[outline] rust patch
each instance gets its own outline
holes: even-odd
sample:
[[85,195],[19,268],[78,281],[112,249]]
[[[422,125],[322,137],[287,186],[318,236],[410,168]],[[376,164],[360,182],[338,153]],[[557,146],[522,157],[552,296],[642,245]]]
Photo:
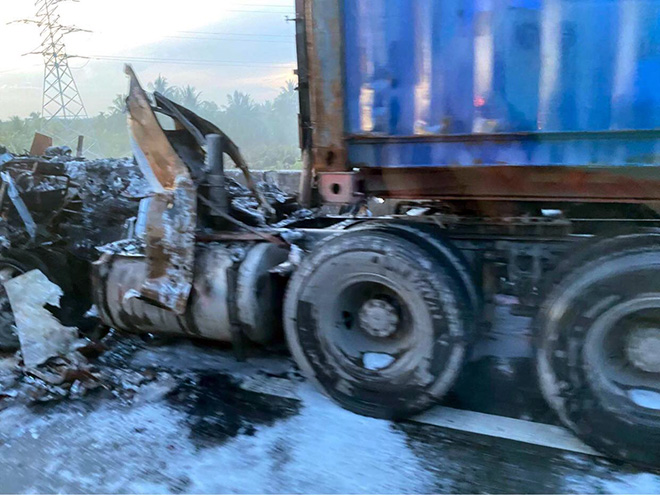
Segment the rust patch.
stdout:
[[373,196],[403,199],[483,200],[564,202],[568,201],[644,203],[660,200],[660,179],[654,167],[595,167],[535,166],[476,166],[470,167],[362,168],[359,173],[360,180],[364,180],[366,193]]
[[45,154],[46,149],[53,146],[53,139],[49,136],[39,133],[35,133],[34,136],[30,151],[30,156],[41,156]]
[[190,172],[171,145],[158,122],[147,97],[131,67],[127,65],[126,72],[130,79],[130,88],[127,104],[129,112],[129,126],[134,143],[138,164],[153,188],[155,195],[150,203],[146,232],[146,251],[148,266],[148,276],[138,296],[180,314],[184,314],[192,286],[195,238],[197,219],[197,196]]
[[347,156],[344,140],[344,114],[343,47],[341,2],[320,1],[306,0],[304,12],[307,29],[307,51],[309,66],[309,75],[311,107],[311,120],[313,132],[313,168],[318,171],[340,171],[345,169]]

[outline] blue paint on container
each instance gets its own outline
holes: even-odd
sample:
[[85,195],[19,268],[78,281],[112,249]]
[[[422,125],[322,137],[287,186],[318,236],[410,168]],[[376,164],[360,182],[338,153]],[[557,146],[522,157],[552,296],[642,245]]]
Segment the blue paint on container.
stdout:
[[344,35],[345,123],[349,161],[355,166],[530,165],[651,165],[660,163],[660,0],[344,0],[343,31]]

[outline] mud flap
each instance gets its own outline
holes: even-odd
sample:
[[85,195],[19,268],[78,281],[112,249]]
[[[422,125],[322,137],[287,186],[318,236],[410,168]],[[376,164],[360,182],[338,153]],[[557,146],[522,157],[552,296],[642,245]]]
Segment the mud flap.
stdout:
[[148,267],[148,276],[137,296],[153,304],[181,314],[185,312],[193,281],[195,234],[197,219],[197,194],[190,172],[169,142],[152,109],[148,98],[131,67],[127,66],[125,70],[131,81],[127,103],[129,115],[128,120],[136,160],[155,194],[150,203],[146,231],[146,252]]

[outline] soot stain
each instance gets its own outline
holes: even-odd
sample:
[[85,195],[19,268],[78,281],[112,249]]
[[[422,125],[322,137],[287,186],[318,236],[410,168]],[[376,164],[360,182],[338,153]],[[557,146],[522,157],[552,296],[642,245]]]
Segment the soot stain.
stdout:
[[167,401],[173,407],[187,414],[190,431],[190,438],[198,448],[217,446],[235,437],[243,435],[252,436],[258,431],[258,426],[271,426],[278,421],[297,415],[301,407],[299,400],[266,395],[243,389],[235,378],[222,374],[203,374],[187,379],[168,394]]

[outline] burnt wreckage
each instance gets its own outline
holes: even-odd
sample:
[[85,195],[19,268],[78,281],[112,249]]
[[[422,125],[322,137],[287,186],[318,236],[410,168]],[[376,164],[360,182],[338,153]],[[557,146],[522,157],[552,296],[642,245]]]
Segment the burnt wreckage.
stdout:
[[[299,64],[303,169],[299,199],[317,208],[309,211],[268,181],[256,183],[236,145],[219,128],[156,92],[151,101],[130,68],[127,104],[134,160],[79,163],[70,157],[10,157],[2,167],[4,251],[0,273],[6,280],[38,267],[63,289],[62,309],[57,315],[64,326],[79,317],[93,304],[106,326],[135,333],[166,333],[233,343],[239,354],[247,343],[266,344],[283,335],[297,364],[308,377],[345,408],[370,416],[401,419],[430,408],[454,386],[471,348],[491,323],[496,294],[506,294],[516,301],[513,311],[534,317],[536,363],[542,393],[563,422],[589,444],[612,455],[649,464],[659,461],[660,337],[657,273],[660,262],[659,216],[652,206],[660,184],[650,166],[630,173],[625,167],[509,166],[387,166],[382,163],[435,142],[429,137],[352,136],[342,128],[343,116],[325,113],[342,108],[341,93],[310,75],[338,67],[313,48],[341,46],[326,38],[337,30],[320,28],[309,19],[306,29],[322,38],[310,46],[304,42],[305,29],[299,30]],[[359,214],[373,197],[393,207],[388,215]],[[228,178],[223,169],[226,156],[242,171],[244,186]],[[11,328],[11,311],[4,299],[4,328]],[[528,136],[487,137],[498,144]]]
[[[0,152],[2,210],[0,276],[3,283],[31,270],[39,269],[64,290],[62,309],[53,309],[60,322],[79,326],[82,331],[93,328],[98,319],[84,316],[96,301],[103,320],[118,328],[131,331],[173,333],[227,341],[247,335],[256,342],[267,342],[280,327],[276,305],[286,282],[282,275],[271,275],[268,270],[288,260],[287,224],[314,216],[310,210],[300,208],[294,198],[284,193],[272,180],[254,181],[236,145],[212,124],[156,93],[154,108],[129,68],[131,92],[127,102],[136,158],[87,160],[70,156],[69,149],[49,148],[43,156],[18,156]],[[4,289],[0,289],[0,351],[18,349],[11,307]],[[240,182],[224,175],[223,153],[241,170],[243,178]],[[240,286],[230,308],[227,298],[228,286],[213,286],[218,280]],[[163,131],[155,115],[173,119],[175,130]],[[236,320],[238,303],[254,312]],[[226,320],[217,320],[224,312]]]
[[[281,327],[279,306],[285,281],[281,274],[272,272],[289,259],[289,230],[282,225],[313,215],[270,183],[254,181],[236,145],[215,126],[157,93],[153,96],[156,106],[152,108],[146,95],[129,67],[131,82],[128,100],[129,120],[136,158],[154,194],[142,204],[143,208],[137,222],[136,239],[143,240],[135,250],[134,238],[103,247],[104,254],[94,265],[93,276],[94,298],[104,321],[117,328],[135,331],[172,333],[233,342],[238,345],[244,336],[257,343],[269,342]],[[225,176],[223,160],[225,153],[243,173],[246,187],[239,185]],[[164,132],[157,119],[157,114],[174,120],[174,130]]]

